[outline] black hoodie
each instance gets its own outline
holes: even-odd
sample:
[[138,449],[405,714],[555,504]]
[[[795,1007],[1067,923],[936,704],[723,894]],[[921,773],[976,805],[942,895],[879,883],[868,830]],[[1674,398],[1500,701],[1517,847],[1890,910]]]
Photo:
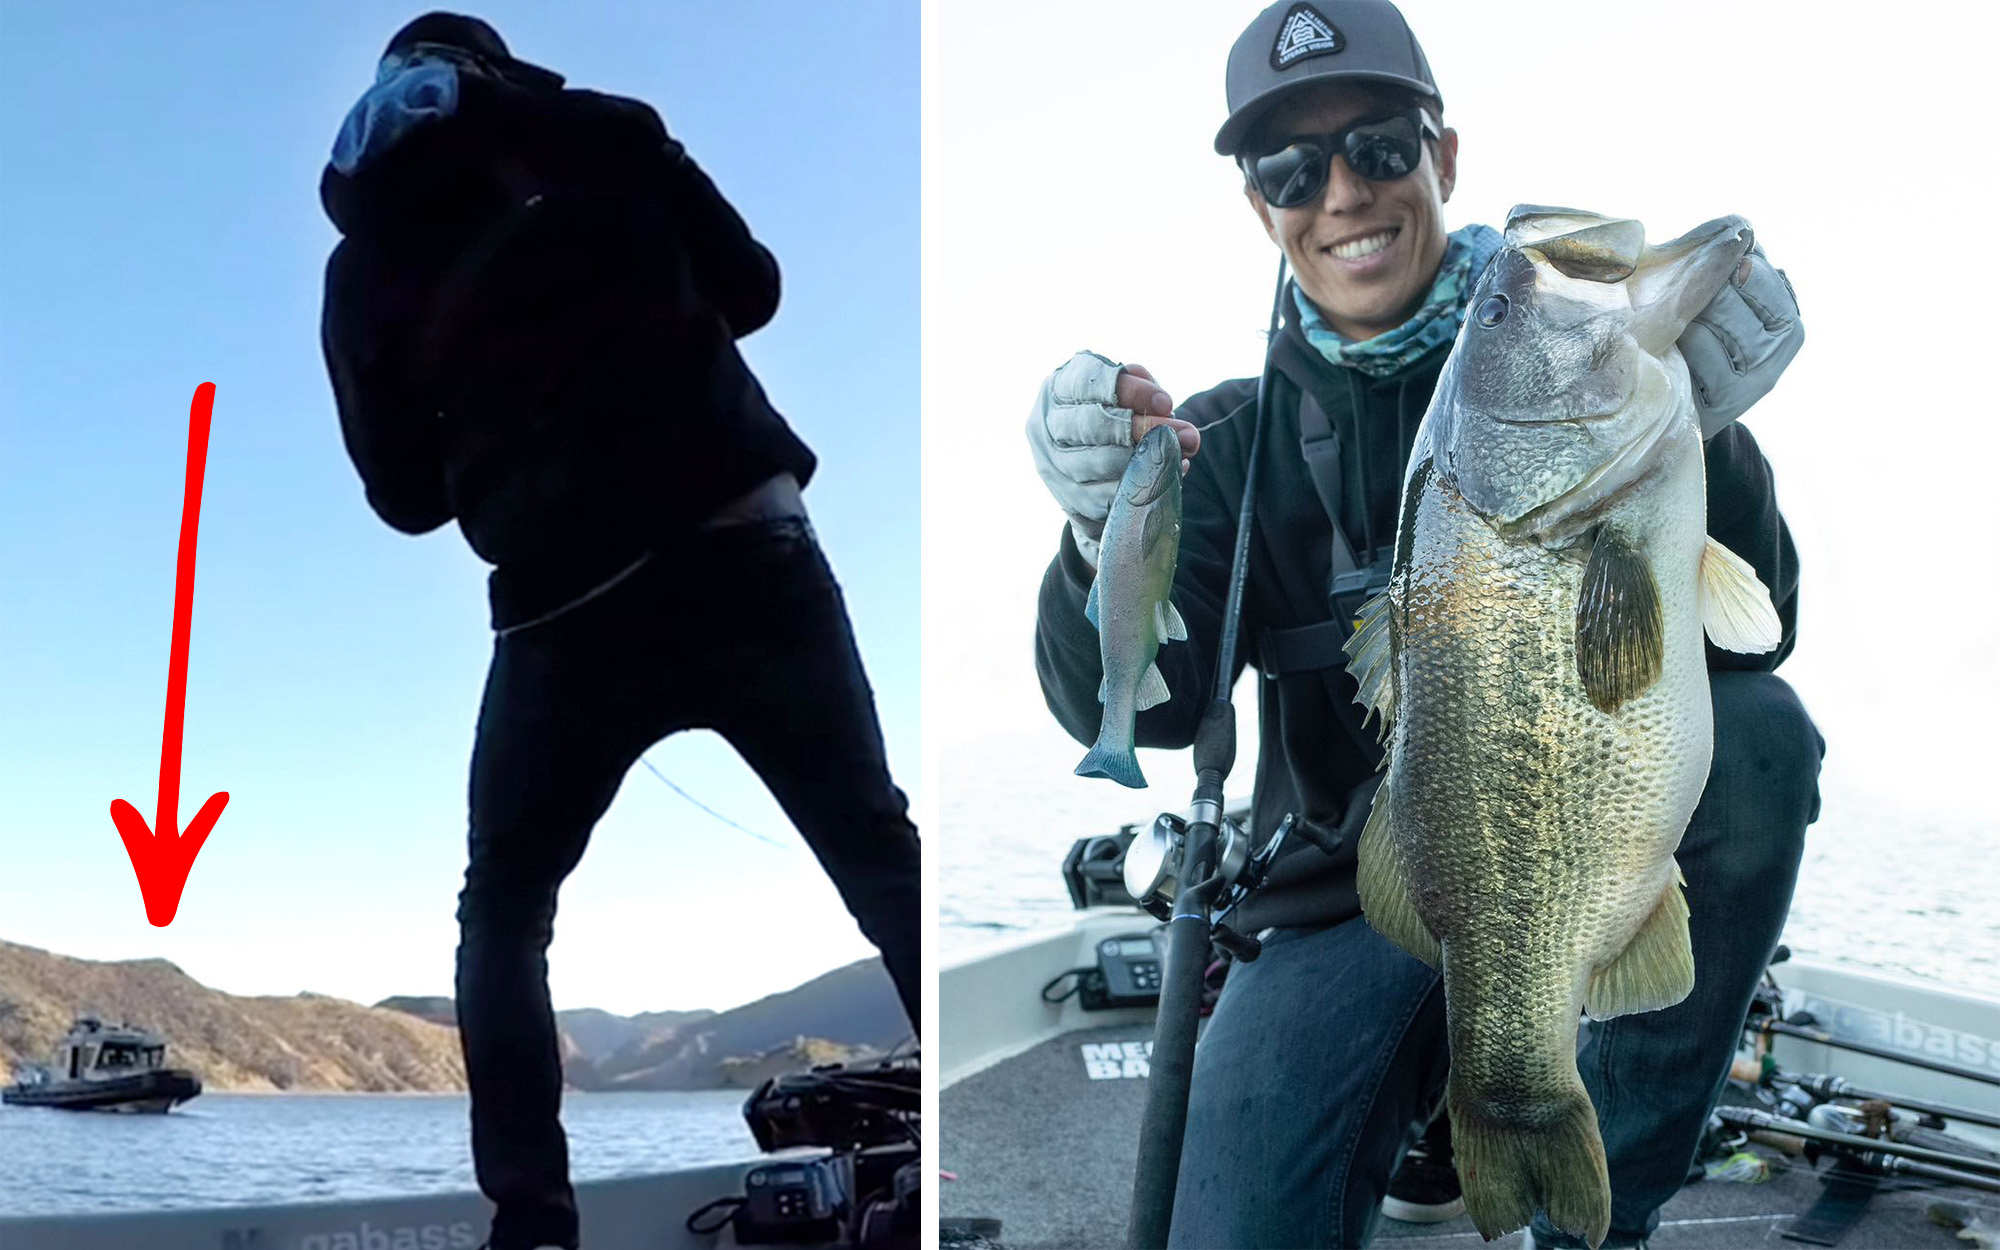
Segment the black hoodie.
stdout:
[[528,86],[464,72],[454,115],[418,125],[348,176],[329,165],[321,178],[322,204],[344,237],[328,262],[322,338],[348,449],[378,515],[401,531],[420,534],[455,518],[477,554],[497,567],[491,585],[495,628],[536,617],[576,597],[647,551],[672,543],[727,502],[781,471],[807,482],[815,459],[771,406],[733,344],[774,315],[779,293],[776,262],[645,103],[595,92]]
[[[1443,345],[1392,377],[1377,379],[1327,361],[1289,321],[1274,345],[1273,393],[1257,488],[1237,663],[1257,665],[1262,631],[1310,626],[1331,619],[1328,597],[1332,527],[1300,451],[1299,387],[1314,395],[1340,441],[1342,531],[1358,550],[1371,526],[1378,546],[1392,542],[1405,462],[1450,346]],[[1288,812],[1345,835],[1340,854],[1330,857],[1301,840],[1288,845],[1264,886],[1230,921],[1245,933],[1269,926],[1331,924],[1356,916],[1355,849],[1372,800],[1381,753],[1373,726],[1364,726],[1353,679],[1341,666],[1267,676],[1258,684],[1261,745],[1253,801],[1253,835],[1260,844]],[[1189,641],[1162,646],[1157,661],[1172,698],[1137,716],[1138,745],[1174,749],[1189,747],[1213,686],[1220,627],[1255,412],[1256,379],[1237,379],[1195,396],[1175,414],[1202,428],[1202,445],[1184,482],[1184,526],[1172,598],[1188,628]],[[1771,654],[1741,655],[1707,647],[1710,668],[1773,670],[1793,648],[1797,608],[1797,555],[1775,499],[1771,472],[1749,432],[1739,422],[1706,443],[1708,532],[1754,566],[1778,608],[1784,640]],[[1101,715],[1099,639],[1083,610],[1094,572],[1077,551],[1065,524],[1059,550],[1042,583],[1036,638],[1036,664],[1047,704],[1065,729],[1082,744],[1095,740]]]

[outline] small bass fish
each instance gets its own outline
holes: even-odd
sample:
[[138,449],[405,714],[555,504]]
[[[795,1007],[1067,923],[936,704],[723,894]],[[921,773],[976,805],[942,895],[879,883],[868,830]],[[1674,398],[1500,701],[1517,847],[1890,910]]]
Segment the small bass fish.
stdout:
[[1162,643],[1187,639],[1185,624],[1169,598],[1176,568],[1183,507],[1180,445],[1174,429],[1157,425],[1141,439],[1123,477],[1103,531],[1097,571],[1086,605],[1086,616],[1099,631],[1103,674],[1098,696],[1104,707],[1098,739],[1074,771],[1079,776],[1109,778],[1133,789],[1147,786],[1134,751],[1136,713],[1168,701],[1170,693],[1154,660]]
[[1689,373],[1675,342],[1752,246],[1743,218],[1718,218],[1661,247],[1647,246],[1640,222],[1524,205],[1510,214],[1505,245],[1479,280],[1410,456],[1389,590],[1369,603],[1349,647],[1362,699],[1383,716],[1387,768],[1359,847],[1358,889],[1365,916],[1377,930],[1444,974],[1451,1058],[1446,1100],[1467,1211],[1488,1240],[1528,1223],[1539,1206],[1556,1225],[1600,1245],[1611,1218],[1607,1166],[1595,1112],[1575,1065],[1579,1015],[1601,1020],[1679,1003],[1695,984],[1686,903],[1674,853],[1709,776],[1713,726],[1702,634],[1731,651],[1768,651],[1780,641],[1780,621],[1752,568],[1706,535],[1704,457]]

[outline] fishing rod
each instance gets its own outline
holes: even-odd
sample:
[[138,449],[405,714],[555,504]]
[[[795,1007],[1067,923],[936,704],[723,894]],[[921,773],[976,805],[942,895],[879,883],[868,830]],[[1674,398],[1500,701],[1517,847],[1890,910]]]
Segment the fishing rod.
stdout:
[[1822,1128],[1808,1123],[1742,1107],[1721,1106],[1714,1112],[1725,1124],[1744,1131],[1777,1133],[1831,1145],[1858,1155],[1861,1162],[1877,1170],[1906,1173],[2000,1193],[2000,1162]]
[[1129,893],[1167,924],[1167,940],[1128,1231],[1131,1250],[1165,1250],[1171,1222],[1184,1139],[1205,972],[1216,944],[1246,963],[1258,957],[1262,944],[1213,921],[1214,906],[1226,888],[1234,894],[1229,907],[1257,886],[1291,831],[1332,854],[1339,840],[1304,821],[1284,820],[1263,849],[1251,854],[1248,835],[1224,816],[1224,786],[1236,754],[1236,727],[1232,696],[1258,471],[1270,404],[1271,345],[1276,343],[1288,277],[1286,262],[1281,256],[1267,340],[1267,355],[1257,383],[1253,426],[1217,655],[1213,693],[1196,730],[1192,753],[1197,778],[1187,820],[1165,813],[1127,849],[1123,869]]
[[1773,1083],[1794,1086],[1819,1099],[1828,1100],[1838,1098],[1883,1102],[1902,1109],[1968,1123],[2000,1128],[2000,1115],[1861,1087],[1837,1075],[1818,1073],[1795,1074],[1779,1070],[1771,1073],[1768,1079]]
[[2000,1086],[2000,1076],[1902,1051],[1844,1038],[1798,1023],[1772,1018],[1755,1023],[1752,1027],[1768,1036],[1772,1034],[1792,1037],[1958,1077],[1989,1085]]

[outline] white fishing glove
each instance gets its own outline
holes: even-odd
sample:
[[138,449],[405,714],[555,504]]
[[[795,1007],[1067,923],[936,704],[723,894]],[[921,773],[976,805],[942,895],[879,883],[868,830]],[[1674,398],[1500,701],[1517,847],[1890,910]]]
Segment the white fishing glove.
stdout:
[[1804,342],[1798,304],[1786,275],[1769,264],[1760,246],[1755,246],[1720,292],[1688,326],[1678,343],[1690,371],[1703,438],[1708,439],[1737,419],[1771,389]]
[[1038,474],[1070,519],[1071,531],[1080,554],[1094,568],[1097,562],[1100,537],[1116,492],[1131,458],[1134,441],[1132,409],[1117,407],[1117,382],[1122,365],[1087,350],[1073,356],[1043,382],[1027,423],[1027,435]]

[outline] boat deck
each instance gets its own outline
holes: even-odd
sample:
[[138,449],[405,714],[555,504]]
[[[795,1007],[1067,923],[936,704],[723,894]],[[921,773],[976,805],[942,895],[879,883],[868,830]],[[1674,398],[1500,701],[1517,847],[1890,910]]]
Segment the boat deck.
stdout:
[[[945,1218],[989,1218],[1003,1221],[997,1245],[1013,1250],[1047,1247],[1122,1247],[1133,1179],[1135,1146],[1147,1088],[1145,1079],[1089,1079],[1081,1046],[1148,1041],[1152,1033],[1147,1023],[1127,1023],[1064,1033],[945,1088],[940,1095],[941,1166],[959,1178],[941,1186],[940,1213]],[[1772,1149],[1753,1148],[1775,1162],[1769,1180],[1756,1185],[1707,1180],[1687,1186],[1663,1211],[1661,1227],[1649,1243],[1657,1250],[1803,1245],[1781,1237],[1792,1218],[1808,1209],[1822,1192],[1822,1181],[1804,1162],[1789,1163]],[[1916,1250],[1970,1245],[1925,1217],[1928,1207],[1942,1200],[1966,1205],[1990,1227],[2000,1225],[2000,1195],[1958,1188],[1909,1188],[1901,1181],[1884,1184],[1855,1226],[1838,1242],[1842,1250]],[[1485,1245],[1468,1220],[1462,1217],[1447,1223],[1423,1226],[1378,1219],[1373,1240],[1412,1250]],[[1522,1239],[1517,1233],[1497,1243],[1511,1247]]]

